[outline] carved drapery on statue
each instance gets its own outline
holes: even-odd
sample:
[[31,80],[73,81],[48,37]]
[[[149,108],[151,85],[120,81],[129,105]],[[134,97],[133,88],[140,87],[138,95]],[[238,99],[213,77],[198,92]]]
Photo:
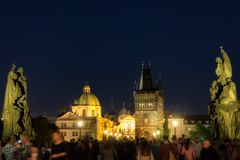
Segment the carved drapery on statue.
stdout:
[[238,126],[240,125],[239,120],[238,120],[236,115],[239,114],[239,103],[237,99],[236,85],[235,84],[232,80],[232,68],[230,60],[226,52],[221,48],[221,52],[222,58],[217,56],[216,60],[217,66],[215,72],[217,76],[217,80],[213,81],[210,89],[210,93],[211,103],[209,107],[209,113],[211,120],[211,132],[214,137],[220,139],[226,138],[235,139],[240,136],[240,132],[237,132]]
[[11,69],[8,75],[8,77],[5,94],[3,113],[3,137],[10,136],[14,136],[18,138],[22,135],[27,135],[32,136],[33,132],[32,127],[29,108],[27,101],[27,81],[22,67],[16,69],[16,66],[13,64]]

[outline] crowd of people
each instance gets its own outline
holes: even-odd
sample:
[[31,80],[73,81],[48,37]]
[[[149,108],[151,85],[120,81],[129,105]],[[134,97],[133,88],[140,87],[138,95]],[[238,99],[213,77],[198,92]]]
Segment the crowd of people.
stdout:
[[231,140],[227,139],[222,142],[217,142],[206,140],[201,141],[198,137],[192,140],[184,136],[178,137],[174,136],[170,139],[165,135],[160,141],[150,141],[143,138],[134,141],[126,138],[121,140],[117,140],[110,137],[106,140],[100,142],[90,137],[86,137],[83,139],[74,140],[73,138],[70,142],[65,141],[63,136],[57,131],[52,134],[53,143],[46,142],[40,147],[31,142],[29,136],[23,136],[21,140],[17,141],[12,137],[6,137],[1,144],[1,159],[4,160],[240,160],[240,144],[231,142]]

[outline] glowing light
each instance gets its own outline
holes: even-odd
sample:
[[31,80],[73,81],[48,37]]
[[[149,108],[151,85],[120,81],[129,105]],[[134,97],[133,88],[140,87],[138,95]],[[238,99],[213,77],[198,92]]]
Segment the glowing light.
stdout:
[[160,131],[157,131],[156,134],[159,135],[160,135]]
[[108,134],[108,130],[104,130],[104,134],[107,135]]
[[173,120],[172,123],[172,124],[175,129],[178,125],[178,121],[177,120]]
[[154,131],[153,134],[154,138],[156,135],[156,133]]
[[81,120],[77,122],[79,128],[80,126],[80,129],[83,125],[83,121]]
[[114,133],[110,132],[110,136],[114,135],[112,134]]

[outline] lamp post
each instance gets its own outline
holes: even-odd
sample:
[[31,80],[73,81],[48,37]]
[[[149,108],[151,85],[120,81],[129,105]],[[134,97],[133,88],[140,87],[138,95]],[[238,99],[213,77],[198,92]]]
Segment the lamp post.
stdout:
[[83,125],[83,121],[81,120],[79,121],[78,122],[79,132],[79,136],[81,140],[81,128]]
[[156,133],[157,134],[157,138],[160,139],[160,131],[158,129]]
[[155,140],[156,137],[156,132],[153,132],[153,136]]
[[108,139],[107,138],[108,130],[105,129],[104,132],[104,140]]
[[172,124],[174,128],[174,132],[175,136],[177,136],[176,132],[176,128],[178,125],[178,121],[177,120],[173,120],[172,123]]

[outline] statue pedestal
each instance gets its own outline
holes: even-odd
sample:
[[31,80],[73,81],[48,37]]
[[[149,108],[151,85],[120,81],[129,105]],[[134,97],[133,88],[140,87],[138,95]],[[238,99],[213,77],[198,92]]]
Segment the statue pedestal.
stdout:
[[224,104],[219,104],[215,107],[217,115],[218,131],[220,139],[228,138],[231,139],[236,139],[236,131],[238,125],[240,125],[236,123],[236,114],[240,107],[240,103],[238,102],[232,102],[234,103]]

